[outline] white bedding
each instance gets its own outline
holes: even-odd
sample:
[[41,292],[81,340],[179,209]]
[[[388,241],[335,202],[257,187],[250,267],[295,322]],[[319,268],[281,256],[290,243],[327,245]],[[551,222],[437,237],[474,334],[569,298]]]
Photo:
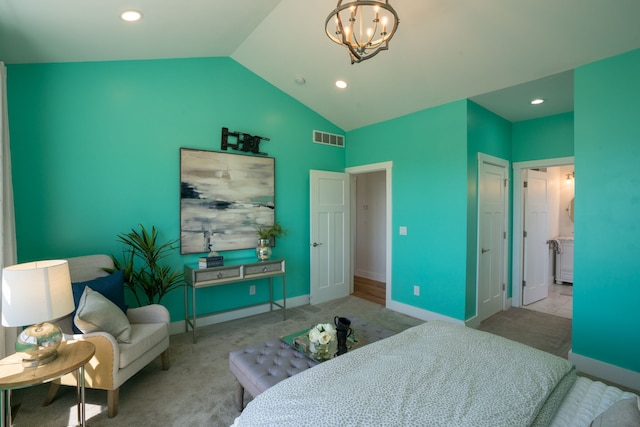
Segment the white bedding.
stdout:
[[561,406],[551,423],[551,427],[587,427],[595,418],[606,410],[619,400],[636,396],[635,394],[629,392],[625,392],[615,387],[607,385],[601,382],[592,380],[582,377],[578,377],[575,383],[563,401]]
[[567,360],[497,336],[444,322],[432,321],[363,347],[307,370],[275,385],[254,399],[236,420],[234,426],[298,426],[302,425],[335,426],[465,426],[482,427],[548,425],[565,395],[575,380],[575,369]]

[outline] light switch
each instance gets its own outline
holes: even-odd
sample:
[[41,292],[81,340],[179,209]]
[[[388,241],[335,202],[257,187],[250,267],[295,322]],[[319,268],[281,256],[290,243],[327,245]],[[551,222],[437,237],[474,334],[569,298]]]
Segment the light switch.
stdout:
[[399,229],[399,234],[402,235],[407,235],[407,227],[405,226],[400,226]]

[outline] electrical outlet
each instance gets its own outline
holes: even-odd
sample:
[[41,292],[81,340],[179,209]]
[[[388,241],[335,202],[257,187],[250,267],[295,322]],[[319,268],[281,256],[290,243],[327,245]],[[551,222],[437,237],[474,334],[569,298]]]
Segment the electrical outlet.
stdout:
[[420,296],[420,286],[416,285],[414,285],[414,291],[413,291],[415,296]]
[[255,295],[256,291],[256,287],[255,285],[251,285],[249,291],[250,295]]

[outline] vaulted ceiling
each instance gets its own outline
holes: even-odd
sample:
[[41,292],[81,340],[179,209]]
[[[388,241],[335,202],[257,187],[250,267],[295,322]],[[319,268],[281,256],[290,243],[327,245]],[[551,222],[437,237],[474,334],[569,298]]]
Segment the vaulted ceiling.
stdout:
[[[9,64],[28,63],[228,56],[347,131],[459,99],[469,98],[513,122],[573,110],[573,68],[640,47],[640,0],[481,0],[389,0],[400,16],[400,24],[389,50],[359,64],[351,64],[346,49],[330,41],[324,32],[325,18],[336,6],[336,0],[186,0],[0,0],[0,60]],[[136,23],[123,22],[118,15],[125,9],[137,9],[143,13],[143,19]],[[350,84],[346,90],[339,90],[333,84],[339,78]],[[528,103],[534,97],[546,98],[546,103],[534,107]],[[304,84],[295,83],[297,78],[304,78]]]

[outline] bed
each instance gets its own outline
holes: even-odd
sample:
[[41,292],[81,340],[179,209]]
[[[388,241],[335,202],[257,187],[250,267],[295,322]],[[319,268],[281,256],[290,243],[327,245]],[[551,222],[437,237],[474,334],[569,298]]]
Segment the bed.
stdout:
[[[636,396],[576,375],[575,367],[567,360],[495,335],[440,321],[431,321],[345,354],[300,373],[271,387],[251,401],[234,423],[233,427],[286,426],[314,425],[323,426],[492,426],[549,426],[563,427],[587,425],[598,415],[619,400]],[[602,398],[604,391],[608,392],[607,399]]]

